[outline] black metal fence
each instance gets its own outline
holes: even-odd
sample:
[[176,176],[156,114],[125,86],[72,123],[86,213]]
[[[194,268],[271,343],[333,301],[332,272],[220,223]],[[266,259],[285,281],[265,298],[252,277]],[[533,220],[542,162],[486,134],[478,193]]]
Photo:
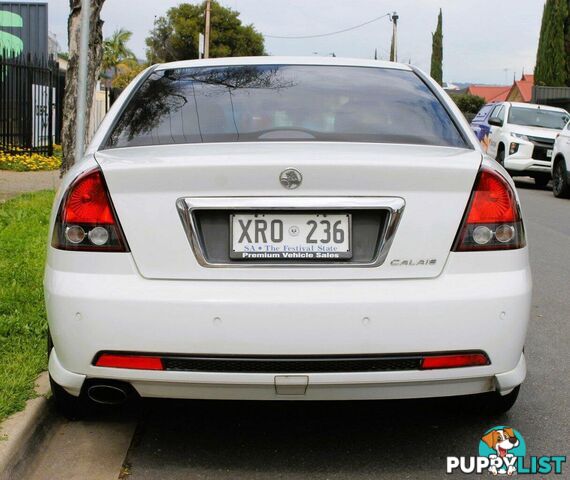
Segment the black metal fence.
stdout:
[[0,52],[0,149],[8,153],[14,153],[24,151],[31,153],[39,153],[45,155],[52,155],[54,142],[59,135],[60,112],[62,89],[62,82],[60,77],[58,63],[51,57],[47,59],[28,56],[11,57],[9,51]]

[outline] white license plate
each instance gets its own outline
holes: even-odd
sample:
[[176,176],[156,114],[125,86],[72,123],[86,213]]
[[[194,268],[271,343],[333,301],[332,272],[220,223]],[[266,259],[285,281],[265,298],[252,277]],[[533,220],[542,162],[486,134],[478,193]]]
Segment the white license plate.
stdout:
[[547,150],[547,158],[551,158],[553,154],[553,150]]
[[329,260],[348,259],[352,258],[351,243],[351,214],[310,213],[266,213],[244,214],[230,214],[231,243],[230,248],[230,258],[248,260]]

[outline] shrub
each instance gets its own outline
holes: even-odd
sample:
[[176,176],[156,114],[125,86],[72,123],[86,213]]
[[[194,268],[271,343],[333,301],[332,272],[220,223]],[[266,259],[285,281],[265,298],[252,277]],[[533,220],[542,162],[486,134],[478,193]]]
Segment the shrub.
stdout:
[[483,97],[467,94],[451,94],[451,97],[461,111],[465,114],[476,114],[484,106],[486,102]]

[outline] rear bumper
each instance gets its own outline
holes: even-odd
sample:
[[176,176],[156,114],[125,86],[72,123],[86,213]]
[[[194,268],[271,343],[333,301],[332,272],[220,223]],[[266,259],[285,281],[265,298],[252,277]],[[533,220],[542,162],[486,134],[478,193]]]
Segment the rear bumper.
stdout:
[[[530,311],[531,283],[527,249],[517,251],[451,254],[443,274],[433,279],[409,280],[297,281],[187,281],[147,280],[138,275],[129,254],[113,254],[113,274],[102,262],[89,273],[47,267],[45,281],[47,312],[55,348],[51,353],[49,369],[55,381],[72,393],[78,394],[85,378],[115,379],[130,382],[141,395],[151,397],[243,399],[329,399],[410,398],[469,394],[497,390],[506,393],[523,381],[526,369],[522,353]],[[489,357],[492,365],[441,370],[327,373],[307,373],[307,387],[303,395],[281,395],[275,389],[278,375],[273,374],[151,371],[96,367],[91,364],[99,351],[120,351],[179,354],[264,355],[323,355],[396,354],[419,352],[443,352],[482,349]]]
[[[129,371],[126,375],[113,369],[107,369],[95,378],[117,379],[129,382],[142,397],[236,400],[352,400],[420,398],[466,395],[497,391],[506,394],[522,383],[526,375],[526,358],[522,354],[513,370],[490,376],[480,372],[473,377],[473,368],[455,370],[452,378],[444,372],[423,372],[422,376],[402,375],[396,372],[293,375],[289,376],[266,374],[241,374]],[[72,373],[62,366],[54,348],[49,358],[49,372],[53,379],[73,395],[79,395],[87,375]],[[300,391],[296,388],[290,391],[279,389],[279,380],[285,376],[289,380],[301,380],[303,386]]]

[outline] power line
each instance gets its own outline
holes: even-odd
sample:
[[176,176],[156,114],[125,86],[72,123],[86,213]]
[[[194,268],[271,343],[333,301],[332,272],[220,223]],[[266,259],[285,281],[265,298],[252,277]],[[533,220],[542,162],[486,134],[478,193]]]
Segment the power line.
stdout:
[[391,16],[391,13],[388,13],[372,19],[363,23],[344,29],[328,33],[322,34],[311,35],[293,36],[285,36],[267,35],[263,35],[268,38],[281,39],[305,39],[325,37],[347,32],[360,28],[387,17]]

